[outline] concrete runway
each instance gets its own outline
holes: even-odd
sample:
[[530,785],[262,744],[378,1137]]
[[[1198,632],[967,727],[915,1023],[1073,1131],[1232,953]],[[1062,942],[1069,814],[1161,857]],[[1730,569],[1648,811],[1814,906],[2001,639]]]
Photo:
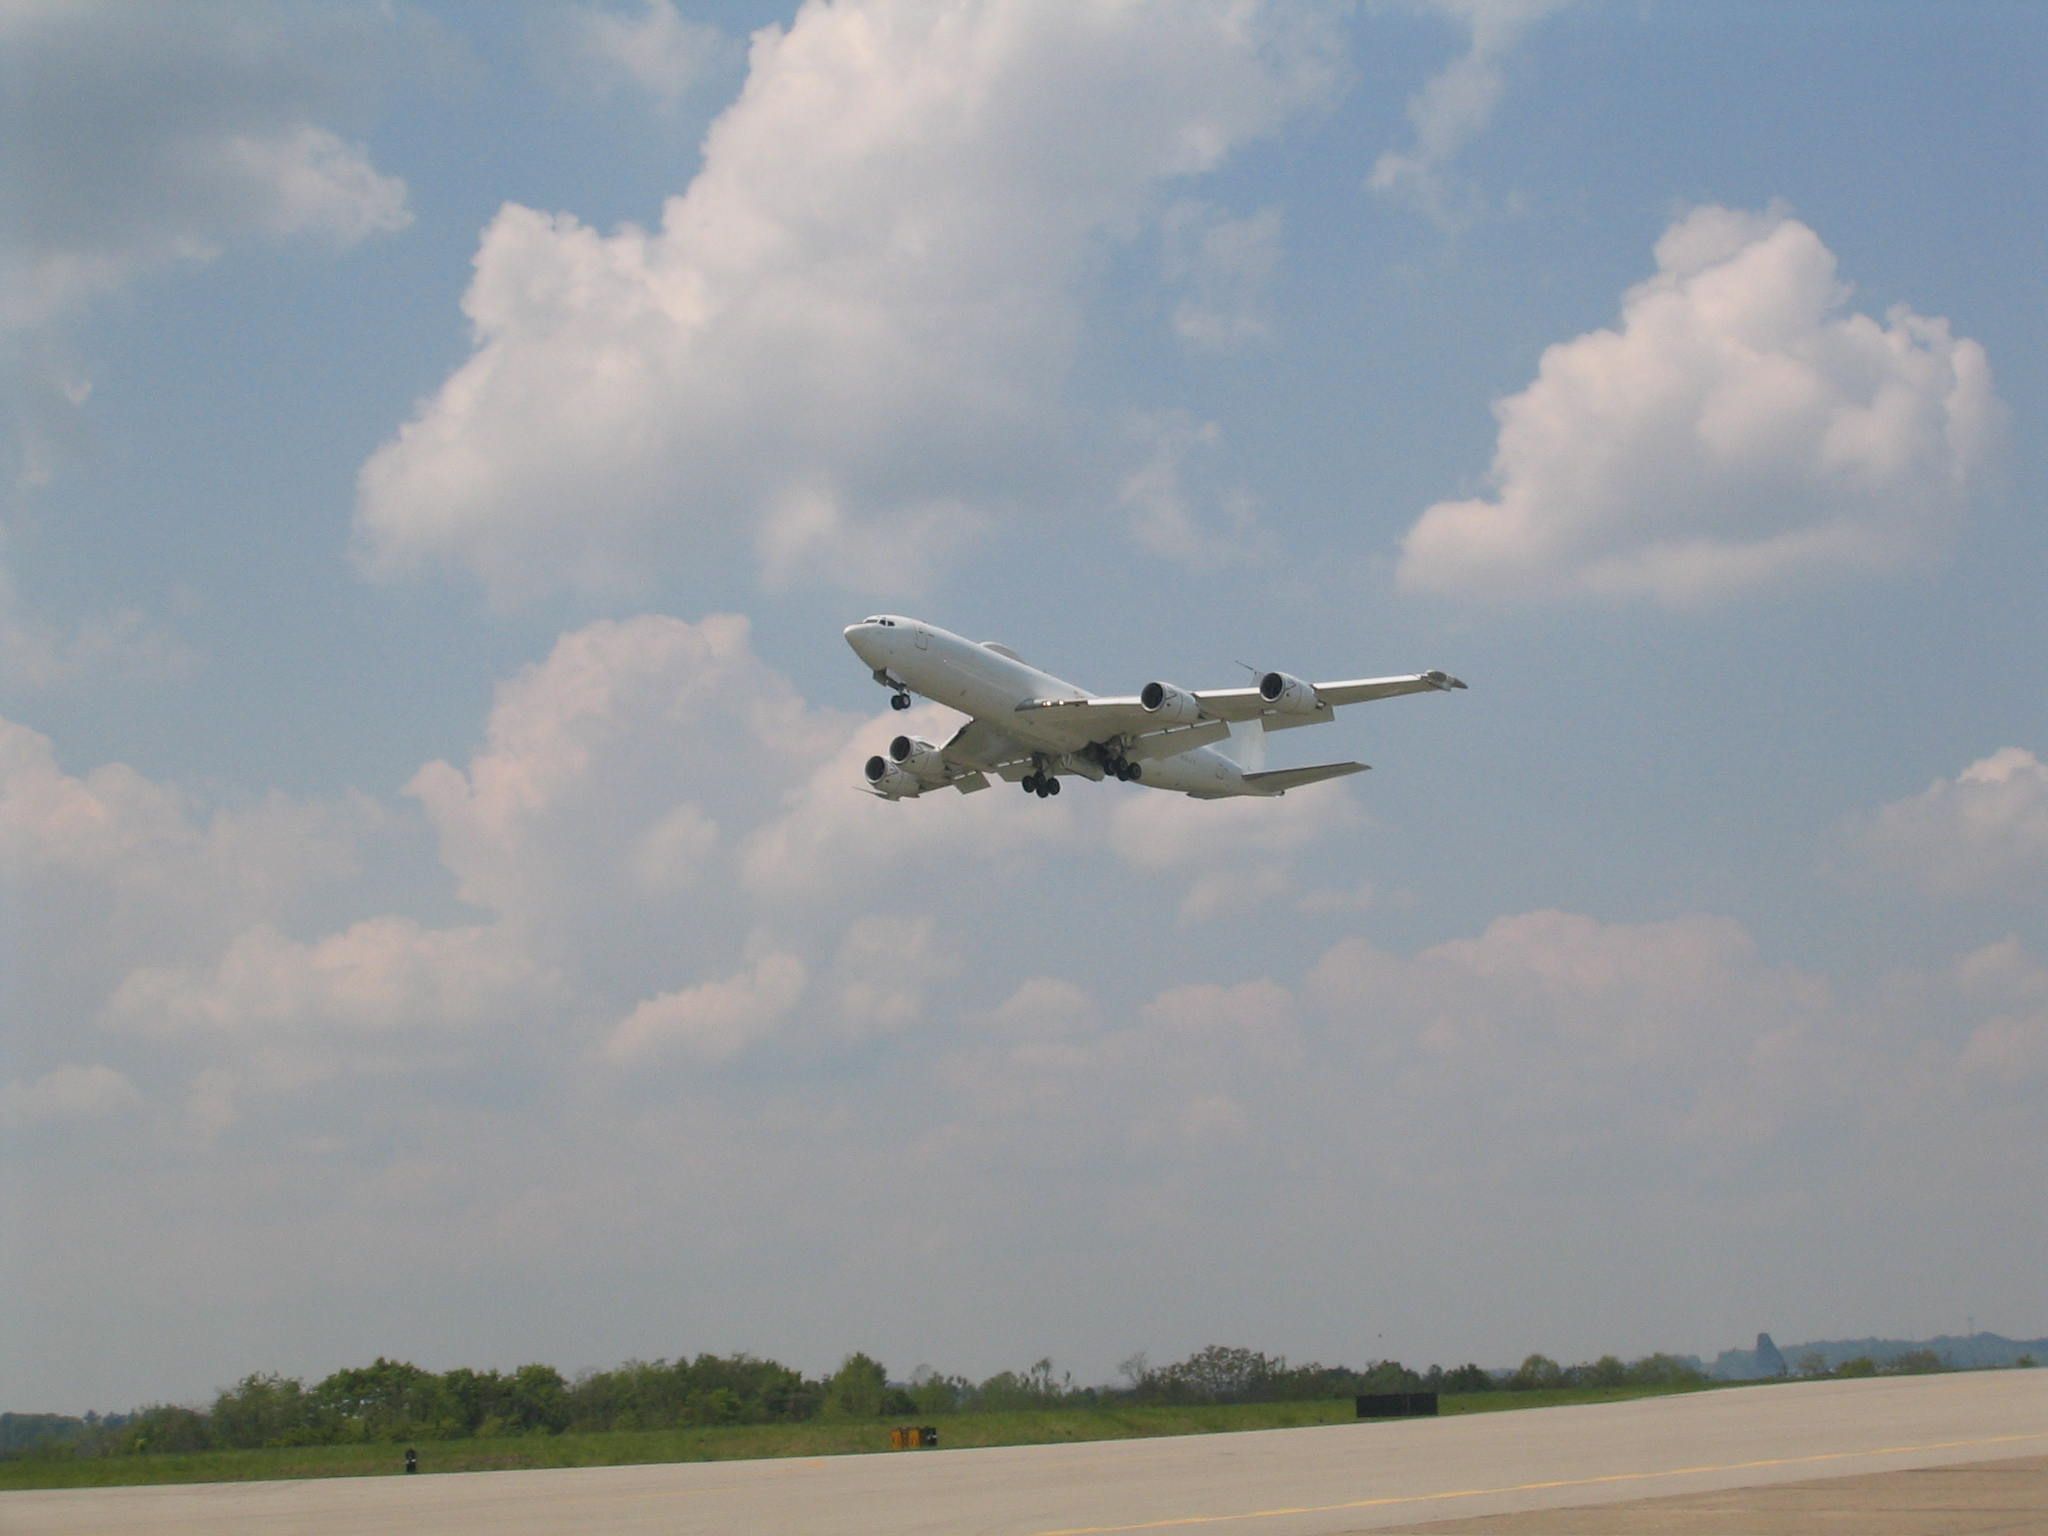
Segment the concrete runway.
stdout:
[[2048,1456],[1854,1476],[1587,1507],[1522,1512],[1397,1527],[1385,1536],[1810,1536],[1816,1532],[1848,1532],[1860,1536],[2039,1536],[2048,1529]]
[[2048,1369],[1765,1386],[1608,1405],[1543,1409],[1428,1420],[1132,1441],[767,1461],[0,1494],[0,1530],[11,1534],[133,1532],[141,1536],[389,1532],[539,1536],[543,1533],[790,1533],[803,1536],[1112,1536],[1142,1532],[1243,1532],[1266,1536],[1324,1536],[1526,1511],[1587,1506],[2048,1455]]

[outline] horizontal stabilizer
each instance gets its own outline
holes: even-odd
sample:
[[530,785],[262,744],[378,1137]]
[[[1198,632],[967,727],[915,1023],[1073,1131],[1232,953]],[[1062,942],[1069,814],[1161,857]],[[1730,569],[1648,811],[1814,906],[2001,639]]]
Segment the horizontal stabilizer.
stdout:
[[1247,773],[1242,776],[1245,784],[1257,793],[1278,794],[1290,789],[1366,771],[1370,766],[1359,762],[1336,762],[1295,768]]

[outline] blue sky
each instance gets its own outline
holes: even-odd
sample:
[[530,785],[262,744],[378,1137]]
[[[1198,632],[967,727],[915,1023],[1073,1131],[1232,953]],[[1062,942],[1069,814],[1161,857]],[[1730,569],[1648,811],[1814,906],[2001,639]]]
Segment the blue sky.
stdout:
[[[447,1367],[751,1348],[817,1370],[852,1348],[980,1376],[1048,1354],[1081,1378],[1231,1340],[1323,1360],[1576,1357],[1844,1332],[2039,1331],[2048,1045],[2044,398],[2042,17],[2022,5],[1677,7],[1505,0],[1353,6],[680,6],[588,6],[0,10],[11,158],[0,247],[7,462],[0,525],[0,1153],[7,1161],[0,1376],[16,1409],[192,1398],[257,1368],[311,1375],[382,1352]],[[852,793],[858,763],[896,725],[837,631],[881,608],[923,613],[1104,691],[1229,682],[1240,659],[1319,677],[1445,666],[1472,691],[1357,710],[1272,761],[1360,755],[1375,773],[1263,805],[1204,805],[1123,789],[881,805]]]

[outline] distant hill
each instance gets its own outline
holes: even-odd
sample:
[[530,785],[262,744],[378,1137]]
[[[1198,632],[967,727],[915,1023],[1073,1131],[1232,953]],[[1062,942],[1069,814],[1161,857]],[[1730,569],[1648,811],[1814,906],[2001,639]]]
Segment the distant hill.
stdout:
[[[2048,1338],[2014,1340],[1993,1333],[1981,1332],[1967,1336],[1942,1336],[1921,1340],[1867,1338],[1817,1341],[1779,1346],[1779,1353],[1793,1374],[1801,1373],[1810,1357],[1817,1356],[1823,1369],[1832,1370],[1851,1360],[1866,1357],[1881,1367],[1914,1350],[1929,1350],[1946,1365],[1961,1370],[2013,1366],[2025,1355],[2048,1365]],[[1710,1376],[1723,1380],[1767,1379],[1779,1373],[1755,1350],[1724,1350],[1706,1369]]]

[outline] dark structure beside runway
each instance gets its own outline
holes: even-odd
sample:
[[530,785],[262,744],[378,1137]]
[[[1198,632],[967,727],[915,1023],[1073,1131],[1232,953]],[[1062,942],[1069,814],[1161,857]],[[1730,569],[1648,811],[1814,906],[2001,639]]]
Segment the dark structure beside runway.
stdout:
[[1362,1394],[1355,1396],[1356,1418],[1363,1419],[1439,1416],[1438,1394],[1434,1392],[1408,1392],[1402,1393]]

